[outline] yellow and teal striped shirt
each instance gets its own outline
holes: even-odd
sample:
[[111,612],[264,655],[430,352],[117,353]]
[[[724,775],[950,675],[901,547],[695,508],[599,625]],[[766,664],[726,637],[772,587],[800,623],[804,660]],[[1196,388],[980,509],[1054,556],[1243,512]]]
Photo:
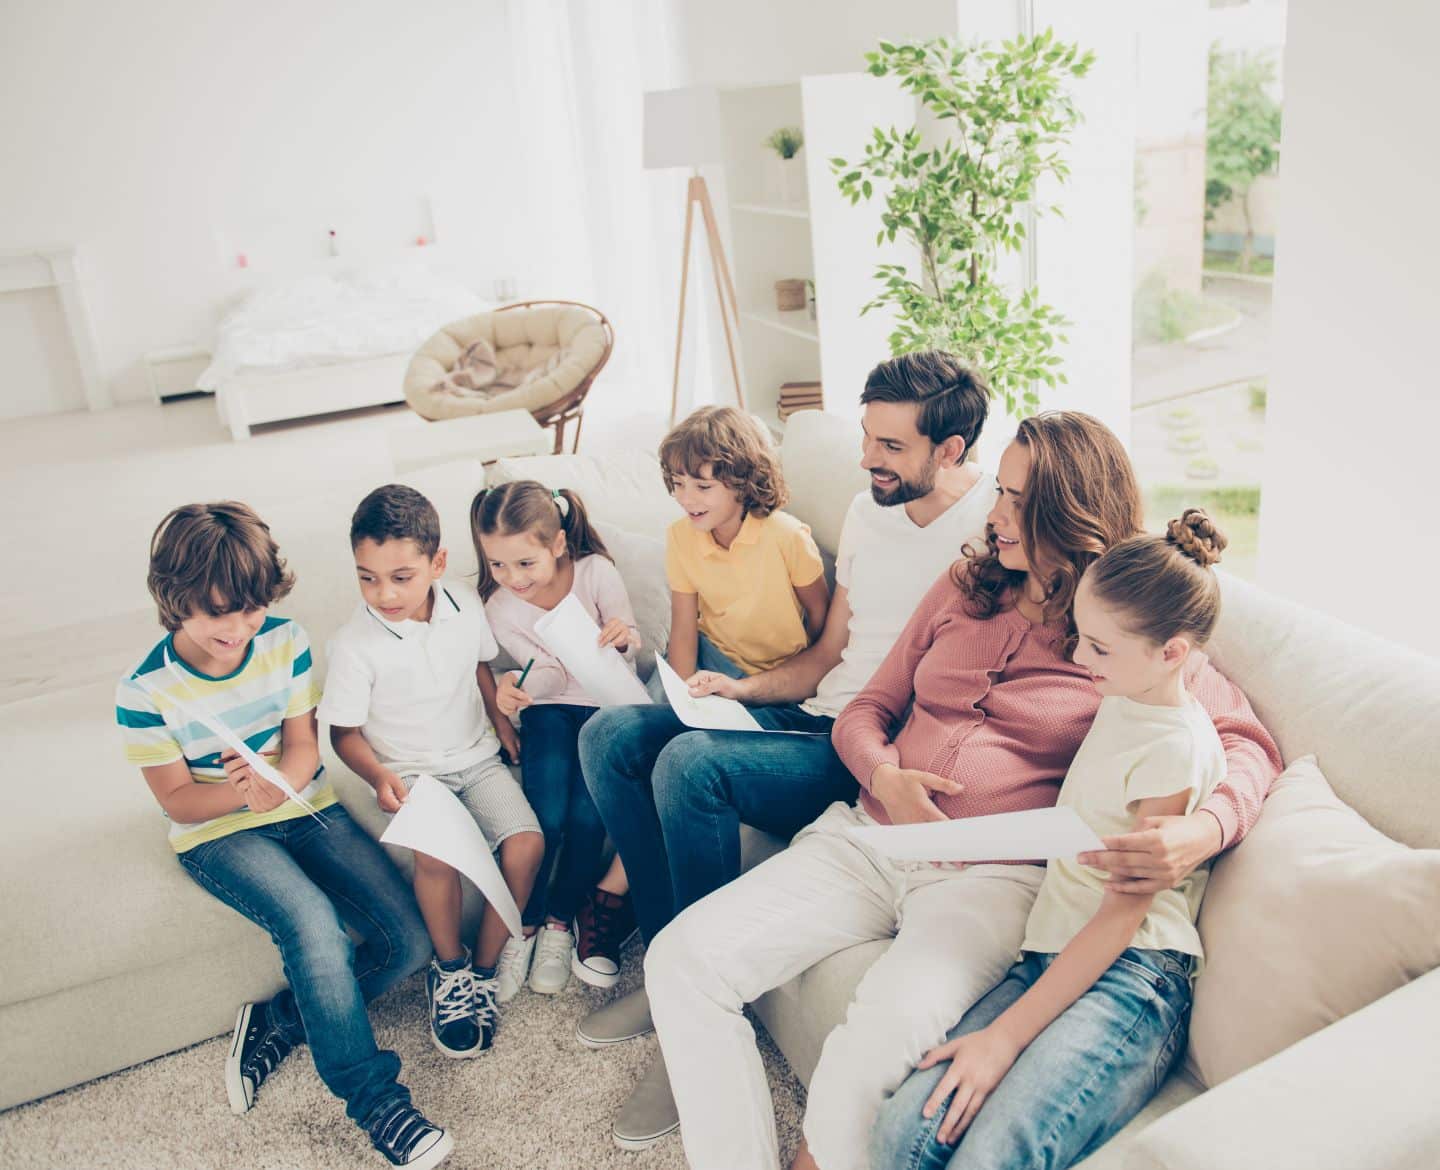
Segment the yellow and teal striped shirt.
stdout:
[[[172,634],[159,642],[117,685],[116,714],[128,762],[142,768],[160,766],[184,758],[196,783],[224,783],[227,777],[219,758],[226,746],[200,722],[186,717],[179,704],[200,708],[227,726],[255,752],[273,764],[279,759],[283,721],[315,709],[321,693],[313,678],[311,653],[307,635],[297,622],[268,616],[252,641],[239,668],[224,677],[207,676],[187,665],[176,652]],[[289,800],[274,810],[257,814],[245,808],[195,825],[171,821],[169,841],[177,853],[237,831],[307,815],[295,802]],[[337,800],[320,764],[301,796],[316,808],[325,808]]]

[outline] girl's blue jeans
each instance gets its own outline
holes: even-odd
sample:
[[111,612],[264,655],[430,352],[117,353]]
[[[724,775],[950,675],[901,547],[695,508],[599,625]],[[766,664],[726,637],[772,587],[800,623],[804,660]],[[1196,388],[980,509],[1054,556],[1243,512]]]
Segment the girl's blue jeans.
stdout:
[[535,704],[525,709],[522,718],[522,785],[545,837],[545,854],[522,919],[526,925],[540,925],[548,915],[568,924],[593,884],[599,879],[605,840],[605,827],[584,782],[577,749],[580,730],[599,709],[567,704]]
[[[201,887],[267,931],[280,951],[288,987],[269,1002],[269,1015],[292,1043],[309,1042],[317,1073],[332,1092],[345,1101],[347,1114],[361,1125],[378,1108],[410,1097],[398,1080],[401,1060],[392,1052],[377,1049],[365,1004],[429,962],[432,947],[410,889],[376,842],[338,804],[323,810],[324,826],[309,816],[244,830],[201,844],[178,856],[182,867]],[[344,927],[348,922],[365,940],[357,947]]]
[[[984,1104],[956,1146],[944,1145],[936,1137],[949,1101],[928,1120],[920,1112],[949,1065],[914,1071],[881,1110],[871,1135],[871,1170],[1062,1170],[1095,1150],[1128,1123],[1154,1095],[1185,1047],[1191,998],[1192,957],[1178,952],[1128,948],[1094,985],[1028,1047]],[[1056,956],[1027,952],[1001,983],[976,1004],[949,1034],[949,1038],[977,1032],[995,1020],[1036,982]]]

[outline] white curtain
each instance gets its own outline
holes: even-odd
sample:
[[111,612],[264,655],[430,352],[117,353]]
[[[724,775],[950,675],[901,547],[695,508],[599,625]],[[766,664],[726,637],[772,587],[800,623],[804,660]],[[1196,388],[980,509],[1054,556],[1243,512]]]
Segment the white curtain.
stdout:
[[675,5],[663,0],[507,0],[509,71],[514,80],[513,116],[518,119],[520,159],[504,169],[515,196],[517,239],[507,245],[522,293],[586,301],[603,310],[615,324],[618,342],[610,364],[587,404],[587,432],[634,416],[669,413],[685,181],[683,172],[646,172],[642,166],[643,94],[680,84]]

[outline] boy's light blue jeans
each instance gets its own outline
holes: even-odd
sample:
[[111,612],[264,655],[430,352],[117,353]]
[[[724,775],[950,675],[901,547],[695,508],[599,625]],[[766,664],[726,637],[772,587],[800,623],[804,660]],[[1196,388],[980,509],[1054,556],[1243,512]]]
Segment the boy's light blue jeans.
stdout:
[[[432,947],[410,889],[379,847],[338,803],[322,811],[327,827],[308,816],[248,829],[201,844],[178,856],[182,866],[201,887],[269,932],[280,952],[289,986],[269,1002],[270,1014],[292,1043],[309,1042],[316,1070],[326,1086],[346,1103],[347,1114],[360,1125],[379,1107],[410,1100],[408,1090],[397,1081],[401,1060],[392,1052],[377,1049],[365,1004],[429,962]],[[363,945],[355,946],[342,923],[349,923],[363,936]]]
[[[1094,985],[1024,1051],[954,1147],[936,1139],[949,1100],[927,1121],[920,1112],[949,1065],[914,1071],[883,1107],[871,1133],[871,1170],[1062,1170],[1092,1152],[1127,1124],[1154,1095],[1185,1047],[1191,998],[1192,958],[1177,951],[1127,949]],[[950,1033],[948,1039],[978,1031],[996,1019],[1035,983],[1056,956],[1027,952],[999,985],[976,1004]]]
[[[835,801],[853,802],[859,786],[838,758],[829,740],[833,718],[809,714],[794,703],[750,708],[762,727],[804,734],[699,731],[687,728],[666,703],[601,709],[580,731],[579,750],[584,780],[626,868],[639,927],[647,944],[679,912],[740,874],[740,828],[741,822],[789,838]],[[699,667],[741,678],[743,673],[701,636]]]

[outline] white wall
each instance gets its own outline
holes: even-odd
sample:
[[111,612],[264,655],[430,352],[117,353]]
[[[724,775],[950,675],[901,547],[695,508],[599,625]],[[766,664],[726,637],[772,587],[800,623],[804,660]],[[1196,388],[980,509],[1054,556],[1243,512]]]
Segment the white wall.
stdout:
[[865,67],[864,56],[881,39],[900,40],[956,34],[956,0],[895,0],[884,4],[869,0],[707,0],[676,4],[682,16],[681,43],[687,76],[682,84],[742,85],[794,81],[802,75],[862,71]]
[[1432,654],[1440,654],[1440,629],[1428,614],[1440,568],[1440,542],[1435,538],[1436,444],[1440,429],[1435,340],[1440,301],[1435,265],[1440,258],[1440,220],[1430,211],[1440,200],[1440,168],[1431,149],[1436,137],[1433,47],[1440,39],[1440,9],[1389,0],[1358,6],[1346,0],[1309,0],[1290,9],[1286,53],[1280,208],[1281,246],[1277,264],[1261,516],[1259,580],[1269,588]]
[[115,400],[144,399],[149,394],[139,359],[145,350],[206,341],[219,302],[241,285],[232,255],[261,224],[323,228],[333,219],[408,230],[427,191],[469,222],[470,269],[485,280],[516,262],[501,248],[519,234],[505,189],[524,180],[511,104],[504,0],[427,0],[402,7],[378,0],[295,3],[291,0],[153,0],[140,4],[59,4],[20,0],[5,4],[0,33],[0,250],[61,241],[77,245],[85,268],[104,376]]
[[1072,173],[1064,184],[1042,184],[1041,199],[1061,205],[1064,218],[1046,217],[1039,221],[1036,237],[1036,280],[1042,296],[1070,319],[1067,344],[1057,349],[1070,382],[1053,391],[1042,388],[1042,407],[1081,410],[1098,417],[1128,445],[1131,419],[1131,319],[1134,231],[1133,202],[1136,110],[1136,21],[1133,0],[1034,0],[1034,32],[1052,27],[1057,37],[1097,54],[1090,72],[1071,86],[1082,118],[1064,152]]

